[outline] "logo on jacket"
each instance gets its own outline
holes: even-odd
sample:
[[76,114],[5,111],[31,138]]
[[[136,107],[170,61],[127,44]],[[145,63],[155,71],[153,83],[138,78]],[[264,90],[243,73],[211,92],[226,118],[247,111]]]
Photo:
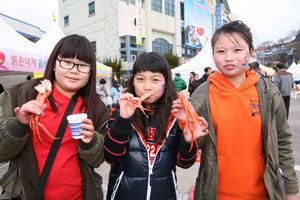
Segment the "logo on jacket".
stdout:
[[261,112],[259,100],[255,99],[257,100],[248,99],[250,100],[249,106],[251,114],[251,116],[261,115],[260,114]]
[[151,163],[152,164],[154,159],[156,155],[156,148],[157,146],[155,142],[155,138],[156,128],[148,128],[148,137],[146,141],[146,145],[149,156]]

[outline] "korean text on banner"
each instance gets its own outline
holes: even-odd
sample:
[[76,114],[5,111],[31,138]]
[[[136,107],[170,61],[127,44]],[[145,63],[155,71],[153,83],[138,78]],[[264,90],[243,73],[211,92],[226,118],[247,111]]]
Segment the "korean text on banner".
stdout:
[[135,0],[136,12],[136,44],[138,45],[142,45],[142,23],[141,25],[142,21],[142,3],[141,1],[143,0]]
[[46,67],[47,61],[47,57],[43,55],[39,55],[26,52],[9,49],[4,48],[0,48],[0,70],[18,71],[29,72],[34,72],[32,71],[39,72],[44,72]]
[[222,4],[217,4],[216,7],[216,29],[220,28],[222,25]]

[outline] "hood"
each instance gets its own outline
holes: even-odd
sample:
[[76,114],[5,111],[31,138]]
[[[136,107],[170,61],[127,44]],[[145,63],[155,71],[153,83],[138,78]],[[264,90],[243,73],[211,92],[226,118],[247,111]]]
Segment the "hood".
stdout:
[[175,81],[181,80],[181,77],[178,75],[177,74],[174,78]]
[[246,90],[255,85],[260,79],[260,78],[257,74],[257,73],[251,70],[246,70],[245,72],[247,77],[245,81],[241,84],[239,88],[237,88],[226,78],[218,71],[214,72],[211,76],[208,77],[208,81],[215,85],[218,90],[224,92],[241,92]]

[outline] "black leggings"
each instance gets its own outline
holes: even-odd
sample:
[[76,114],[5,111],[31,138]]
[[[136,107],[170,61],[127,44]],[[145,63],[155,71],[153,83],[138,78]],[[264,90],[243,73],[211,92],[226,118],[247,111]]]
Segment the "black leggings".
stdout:
[[288,120],[289,113],[290,101],[290,96],[282,96],[283,99],[285,104],[286,112],[286,116]]

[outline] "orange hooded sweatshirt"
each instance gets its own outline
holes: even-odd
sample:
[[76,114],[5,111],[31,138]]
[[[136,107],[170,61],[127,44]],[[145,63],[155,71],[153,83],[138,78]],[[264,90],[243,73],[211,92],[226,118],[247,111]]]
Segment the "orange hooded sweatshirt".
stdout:
[[264,170],[264,159],[262,133],[262,125],[260,111],[259,97],[255,85],[260,79],[258,75],[253,71],[247,70],[246,72],[247,78],[238,89],[227,79],[221,73],[216,72],[207,80],[211,81],[209,88],[209,97],[211,114],[216,134],[216,139],[218,158],[218,200],[243,200],[247,199],[264,200],[268,200],[268,194],[263,180]]

